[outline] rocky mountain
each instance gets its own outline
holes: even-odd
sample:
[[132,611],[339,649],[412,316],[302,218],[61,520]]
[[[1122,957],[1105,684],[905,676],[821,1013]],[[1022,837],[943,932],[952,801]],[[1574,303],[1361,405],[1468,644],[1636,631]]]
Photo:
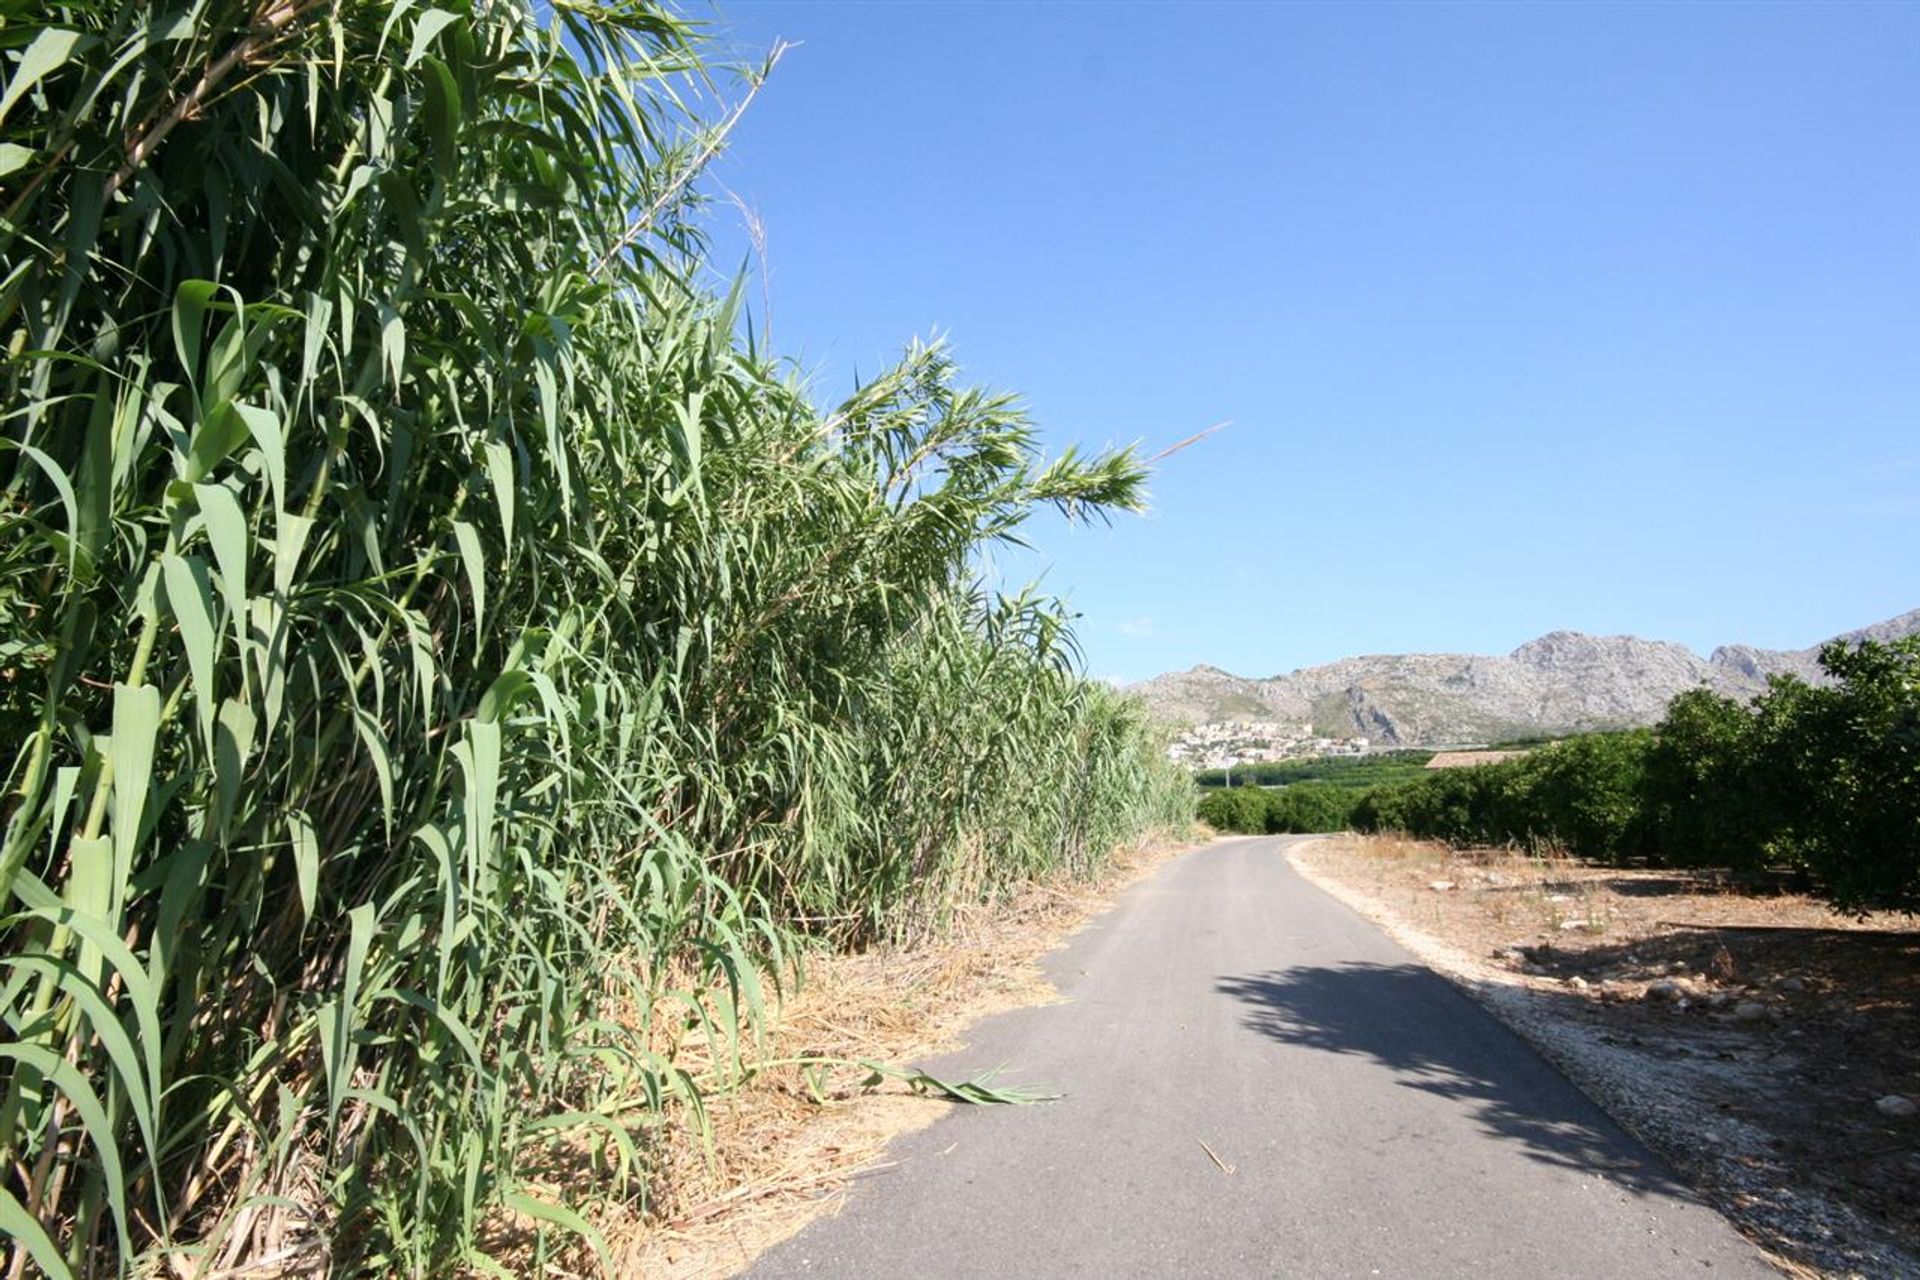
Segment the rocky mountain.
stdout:
[[[1336,738],[1365,736],[1379,743],[1414,745],[1490,741],[1652,724],[1675,694],[1700,685],[1740,699],[1763,692],[1769,675],[1790,674],[1818,682],[1817,646],[1789,652],[1728,644],[1704,659],[1681,644],[1556,630],[1501,656],[1425,654],[1356,657],[1264,679],[1245,678],[1205,665],[1127,686],[1165,719],[1182,724],[1229,720],[1269,720],[1311,726],[1314,734]],[[1920,633],[1920,608],[1838,638],[1883,640]]]

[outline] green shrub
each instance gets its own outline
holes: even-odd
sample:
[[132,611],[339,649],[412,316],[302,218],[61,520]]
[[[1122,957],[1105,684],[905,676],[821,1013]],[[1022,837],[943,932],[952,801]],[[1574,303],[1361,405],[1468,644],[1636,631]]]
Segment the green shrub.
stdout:
[[1399,830],[1415,836],[1458,844],[1554,845],[1596,859],[1614,861],[1643,854],[1648,847],[1640,800],[1648,738],[1645,733],[1587,735],[1554,743],[1516,759],[1475,767],[1434,771],[1417,780],[1372,793],[1353,807],[1352,820],[1364,830]]
[[1414,789],[1420,785],[1418,780],[1401,783],[1382,785],[1363,793],[1356,801],[1350,820],[1354,830],[1365,833],[1409,832],[1408,802]]
[[1781,680],[1755,707],[1759,783],[1778,794],[1776,849],[1806,866],[1825,895],[1845,910],[1920,910],[1920,636],[1889,643],[1831,644],[1821,651],[1821,662],[1836,683],[1816,688],[1794,680]]
[[1462,845],[1491,843],[1550,844],[1602,862],[1645,858],[1670,865],[1728,867],[1739,871],[1782,865],[1804,868],[1820,893],[1844,909],[1920,910],[1920,636],[1887,643],[1831,644],[1819,656],[1833,682],[1816,686],[1794,678],[1777,678],[1747,707],[1702,689],[1681,694],[1655,730],[1585,735],[1544,746],[1517,760],[1436,774],[1373,791],[1353,806],[1352,823],[1364,831],[1396,831]]
[[1258,834],[1266,831],[1267,793],[1258,787],[1246,786],[1214,790],[1200,799],[1197,807],[1197,818],[1220,831],[1247,834]]
[[1248,763],[1225,769],[1204,769],[1195,772],[1195,782],[1204,789],[1235,785],[1286,786],[1301,782],[1327,782],[1353,788],[1366,788],[1419,776],[1434,753],[1422,750],[1401,750],[1362,756],[1326,756]]
[[1646,763],[1645,806],[1652,843],[1667,864],[1752,869],[1765,863],[1780,826],[1780,795],[1775,788],[1763,785],[1759,773],[1759,734],[1753,709],[1700,688],[1677,695],[1655,732]]
[[1502,826],[1526,828],[1527,838],[1555,844],[1579,856],[1612,863],[1645,856],[1651,851],[1642,800],[1646,779],[1646,759],[1652,735],[1645,731],[1585,735],[1548,745],[1514,762],[1523,784],[1510,792]]
[[1197,811],[1199,818],[1220,831],[1248,834],[1323,833],[1345,830],[1349,825],[1355,805],[1361,797],[1354,789],[1331,783],[1299,783],[1282,788],[1270,789],[1248,786],[1212,790],[1200,799]]
[[1352,788],[1328,782],[1302,782],[1271,793],[1265,827],[1271,833],[1324,833],[1344,830],[1348,828],[1358,795]]

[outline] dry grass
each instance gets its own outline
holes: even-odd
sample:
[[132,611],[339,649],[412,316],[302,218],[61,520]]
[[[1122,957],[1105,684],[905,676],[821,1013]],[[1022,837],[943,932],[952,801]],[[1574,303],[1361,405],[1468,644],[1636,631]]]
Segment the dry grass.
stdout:
[[939,942],[812,958],[802,987],[783,1006],[760,1059],[766,1066],[743,1088],[711,1103],[712,1152],[691,1141],[674,1142],[666,1166],[657,1173],[651,1213],[617,1209],[598,1224],[611,1242],[611,1274],[675,1280],[731,1275],[823,1212],[836,1211],[852,1174],[879,1166],[890,1139],[934,1122],[954,1103],[916,1094],[898,1080],[867,1088],[868,1072],[850,1067],[810,1075],[790,1059],[870,1060],[907,1065],[959,1047],[965,1027],[985,1015],[1058,998],[1037,961],[1112,902],[1118,892],[1192,846],[1191,841],[1155,843],[1120,853],[1097,883],[1060,878],[1039,884],[999,907],[964,910]]
[[1912,928],[1906,917],[1845,915],[1803,892],[1756,888],[1720,873],[1610,867],[1585,862],[1559,853],[1496,849],[1454,850],[1438,844],[1392,837],[1343,837],[1317,842],[1306,856],[1312,864],[1346,883],[1361,884],[1413,923],[1439,925],[1441,934],[1459,945],[1531,945],[1543,942],[1567,954],[1596,950],[1596,943],[1622,944],[1689,931],[1813,930],[1880,934]]

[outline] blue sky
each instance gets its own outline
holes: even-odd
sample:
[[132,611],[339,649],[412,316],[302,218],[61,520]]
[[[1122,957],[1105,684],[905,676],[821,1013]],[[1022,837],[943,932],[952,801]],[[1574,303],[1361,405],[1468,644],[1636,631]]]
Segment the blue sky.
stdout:
[[[1091,672],[1130,680],[1204,661],[1256,676],[1364,652],[1503,651],[1552,628],[1794,648],[1920,605],[1920,6],[828,4],[729,2],[718,10],[721,39],[743,52],[796,41],[713,172],[765,225],[773,338],[833,401],[915,335],[947,333],[970,380],[1021,394],[1052,442],[1168,444],[1221,420],[1233,425],[1163,464],[1149,515],[1104,529],[1035,528],[1042,554],[1003,563],[1074,600]],[[745,253],[740,215],[723,203],[712,214],[722,254]]]

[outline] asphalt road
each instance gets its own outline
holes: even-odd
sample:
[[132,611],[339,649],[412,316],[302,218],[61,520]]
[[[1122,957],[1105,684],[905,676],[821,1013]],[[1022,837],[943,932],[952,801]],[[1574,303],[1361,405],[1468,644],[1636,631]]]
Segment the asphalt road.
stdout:
[[1065,1096],[1045,1106],[962,1108],[890,1148],[891,1165],[858,1178],[843,1209],[763,1256],[750,1276],[1000,1277],[1239,1276],[1477,1278],[1776,1276],[1759,1254],[1531,1049],[1369,924],[1297,876],[1281,856],[1286,837],[1225,840],[1168,865],[1052,958],[1049,971],[1070,1003],[1011,1012],[977,1024],[967,1051],[928,1065],[951,1076],[1006,1064],[1001,1082],[1044,1086]]

